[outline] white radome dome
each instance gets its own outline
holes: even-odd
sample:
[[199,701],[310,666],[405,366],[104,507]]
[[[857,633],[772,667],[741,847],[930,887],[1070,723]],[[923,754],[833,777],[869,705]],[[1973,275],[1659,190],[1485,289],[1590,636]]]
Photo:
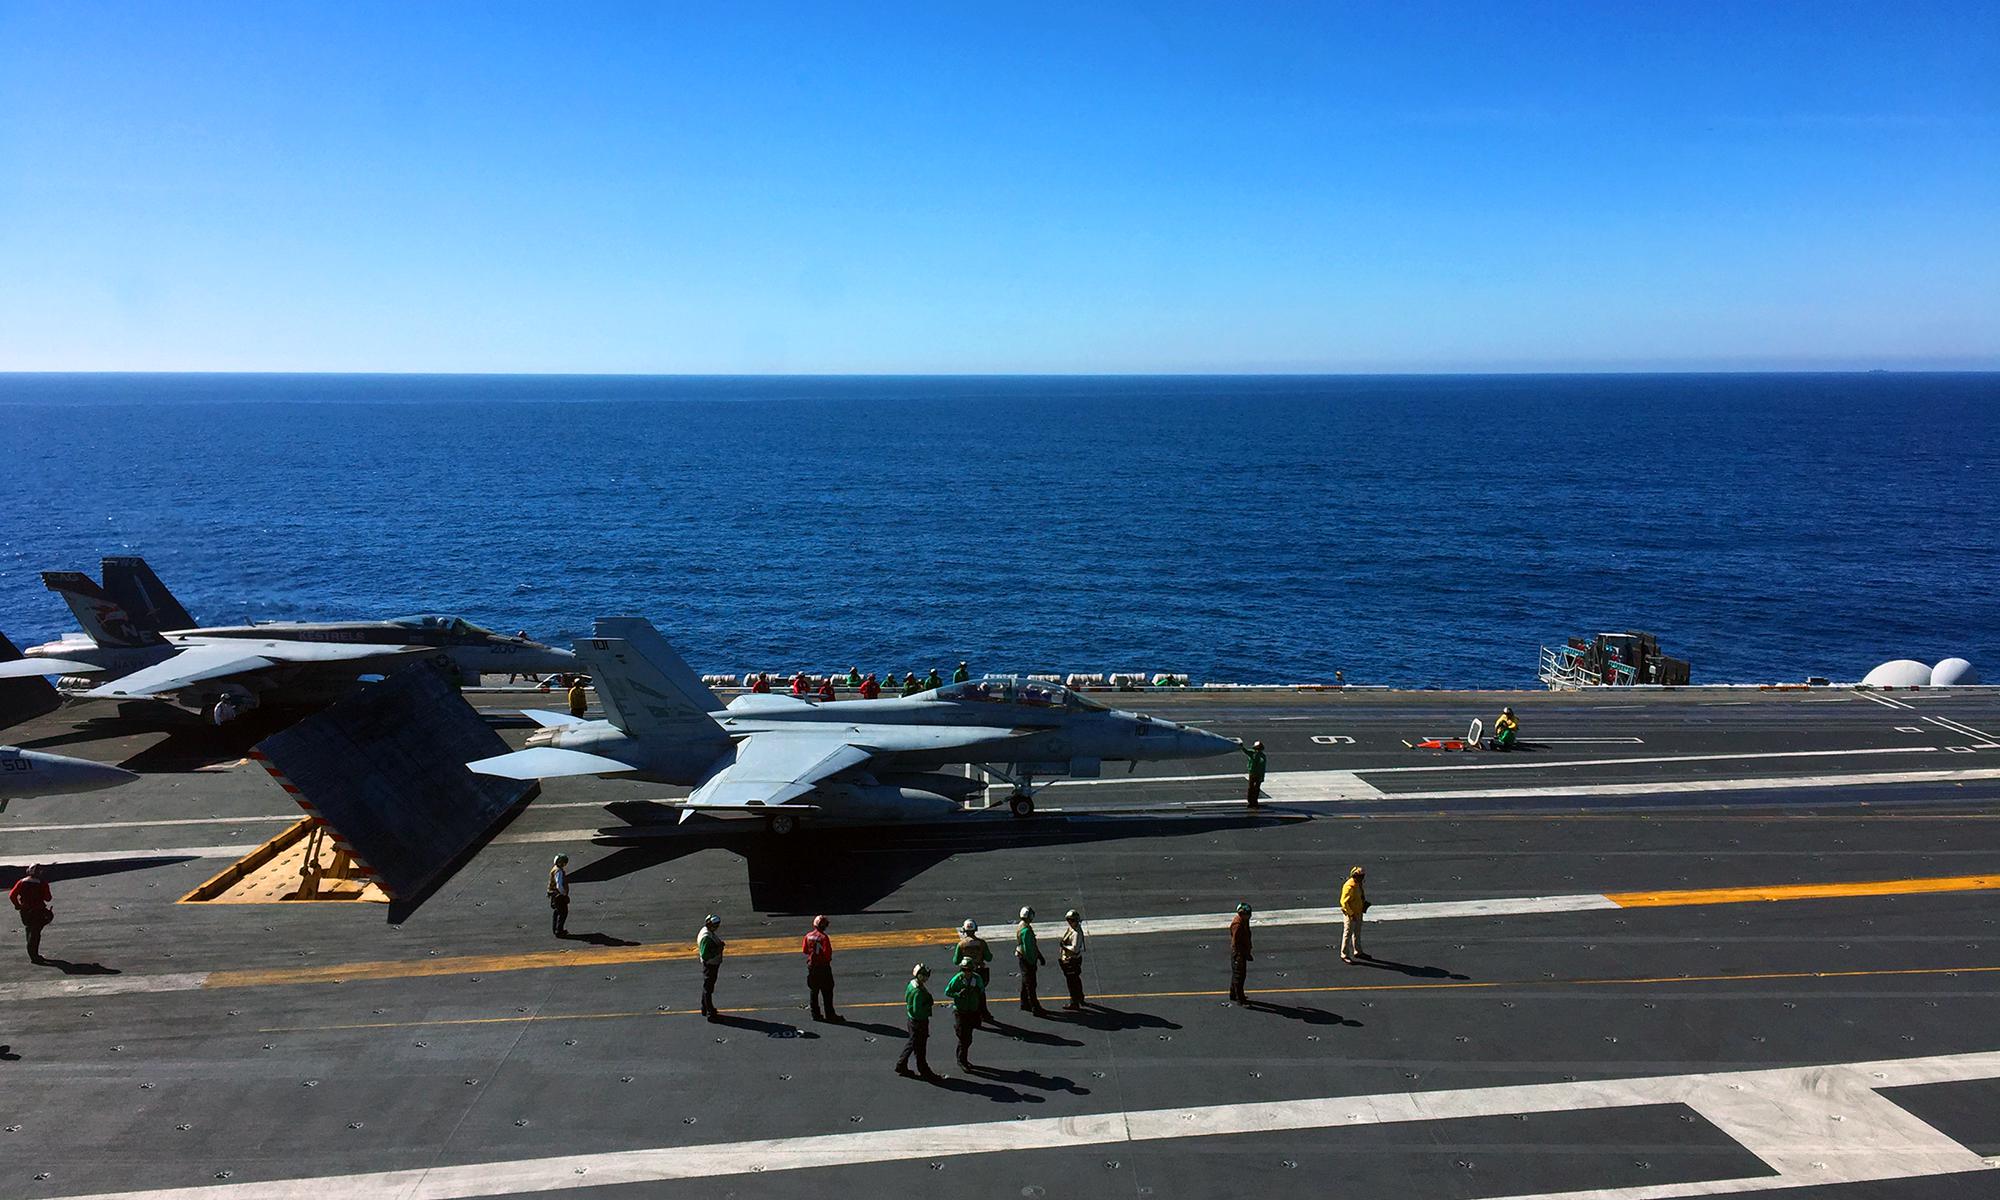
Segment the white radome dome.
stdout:
[[1883,663],[1869,672],[1861,682],[1864,686],[1883,687],[1916,687],[1931,685],[1933,677],[1932,667],[1914,660],[1903,659]]
[[1977,671],[1965,658],[1953,657],[1941,661],[1932,669],[1930,683],[1935,686],[1955,686],[1979,684],[1981,680]]

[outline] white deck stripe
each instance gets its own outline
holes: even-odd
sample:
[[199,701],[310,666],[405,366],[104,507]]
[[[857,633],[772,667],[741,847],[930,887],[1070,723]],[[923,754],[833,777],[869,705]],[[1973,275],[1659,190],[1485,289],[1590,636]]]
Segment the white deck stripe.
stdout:
[[1995,735],[1978,730],[1963,723],[1950,719],[1926,714],[1925,720],[1953,731],[1975,737],[1988,742],[1999,740]]
[[[1607,758],[1495,761],[1491,758],[1474,758],[1452,763],[1357,768],[1343,771],[1300,771],[1274,772],[1266,776],[1266,788],[1284,785],[1290,778],[1329,775],[1375,775],[1428,772],[1579,768],[1618,765],[1861,756],[1942,752],[1938,746],[1876,748]],[[1166,776],[1114,776],[1091,779],[1067,779],[1050,781],[1051,787],[1181,783],[1245,779],[1242,771]]]
[[[1398,904],[1371,905],[1367,915],[1368,922],[1441,919],[1617,909],[1621,907],[1601,893]],[[1175,932],[1219,932],[1227,927],[1231,913],[1217,913],[1091,920],[1088,931],[1093,937]],[[1308,908],[1259,910],[1254,918],[1257,927],[1337,924],[1341,919],[1337,908],[1330,905]]]
[[[1570,796],[1612,796],[1775,790],[1929,783],[1967,782],[2000,778],[2000,768],[1800,776],[1538,786],[1509,788],[1457,789],[1383,793],[1380,798],[1392,800],[1509,799],[1558,798]],[[1354,796],[1289,797],[1287,802],[1350,801]],[[1200,806],[1241,805],[1240,800],[1197,802]]]
[[1805,1067],[1201,1106],[639,1149],[368,1173],[99,1194],[73,1200],[318,1200],[328,1194],[360,1200],[444,1200],[971,1155],[1165,1141],[1194,1137],[1387,1125],[1513,1114],[1593,1111],[1662,1104],[1686,1104],[1763,1161],[1774,1175],[1544,1194],[1533,1199],[1649,1200],[1965,1173],[1992,1169],[1992,1164],[1882,1096],[1877,1088],[2000,1078],[2000,1052]]
[[1621,758],[1572,759],[1553,761],[1481,761],[1472,763],[1361,768],[1362,773],[1369,775],[1449,771],[1538,769],[1722,761],[1738,761],[1886,755],[1940,752],[1936,746],[1900,747],[1662,756],[1641,756]]

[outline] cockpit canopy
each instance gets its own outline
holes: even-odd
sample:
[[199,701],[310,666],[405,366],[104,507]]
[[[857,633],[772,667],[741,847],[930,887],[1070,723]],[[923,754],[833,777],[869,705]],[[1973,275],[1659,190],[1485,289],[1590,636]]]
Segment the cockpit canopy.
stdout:
[[935,690],[931,695],[936,699],[963,702],[1006,703],[1072,711],[1103,710],[1103,706],[1060,684],[1021,676],[989,675],[976,680],[950,684]]
[[441,631],[460,636],[490,635],[490,631],[456,616],[433,614],[421,614],[393,619],[391,624],[417,629]]

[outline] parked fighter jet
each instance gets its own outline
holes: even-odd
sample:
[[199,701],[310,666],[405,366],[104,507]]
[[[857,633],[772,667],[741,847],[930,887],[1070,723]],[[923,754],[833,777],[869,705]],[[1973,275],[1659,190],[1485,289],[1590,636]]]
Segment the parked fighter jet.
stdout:
[[139,778],[132,771],[87,760],[0,745],[0,812],[11,799],[33,796],[55,795],[97,790],[121,785]]
[[525,638],[497,634],[456,617],[428,615],[389,620],[324,623],[277,622],[228,627],[197,627],[141,558],[105,558],[105,587],[76,572],[44,572],[45,586],[64,597],[84,631],[26,650],[24,659],[0,664],[0,678],[30,674],[100,677],[109,681],[82,692],[86,697],[166,700],[213,717],[219,702],[239,713],[264,703],[318,705],[340,697],[365,676],[380,675],[417,658],[434,657],[448,670],[470,676],[485,673],[547,674],[573,668],[573,654]]
[[988,677],[897,699],[816,702],[768,694],[743,695],[724,707],[647,621],[637,618],[601,618],[591,640],[576,644],[608,714],[605,720],[580,721],[562,713],[528,712],[542,728],[530,735],[528,749],[467,764],[478,773],[521,779],[606,774],[693,787],[682,812],[764,818],[774,833],[791,833],[801,818],[874,821],[933,817],[955,810],[984,780],[940,773],[949,764],[974,764],[987,776],[1015,786],[1008,804],[1017,817],[1031,814],[1036,778],[1059,775],[1096,777],[1104,761],[1140,761],[1217,755],[1238,749],[1230,739],[1139,714],[1112,710],[1057,684],[1014,677]]

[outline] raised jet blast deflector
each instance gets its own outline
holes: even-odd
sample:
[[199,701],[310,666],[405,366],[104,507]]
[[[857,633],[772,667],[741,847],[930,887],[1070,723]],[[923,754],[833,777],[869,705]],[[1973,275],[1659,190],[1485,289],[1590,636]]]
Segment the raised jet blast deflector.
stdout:
[[256,748],[304,811],[317,817],[396,902],[415,902],[442,880],[537,790],[535,784],[474,774],[462,764],[506,750],[505,744],[432,664],[415,664],[264,741]]
[[21,658],[18,650],[4,635],[0,635],[0,728],[19,723],[55,710],[61,703],[59,695],[42,675],[63,673],[60,668],[71,664],[62,664],[46,667]]

